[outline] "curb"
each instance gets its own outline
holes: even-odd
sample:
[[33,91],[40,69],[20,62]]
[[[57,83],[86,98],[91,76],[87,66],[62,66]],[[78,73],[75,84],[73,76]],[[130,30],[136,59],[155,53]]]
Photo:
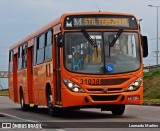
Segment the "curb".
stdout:
[[150,103],[144,102],[143,105],[150,106],[160,106],[160,103]]
[[8,95],[0,95],[1,96],[10,96]]

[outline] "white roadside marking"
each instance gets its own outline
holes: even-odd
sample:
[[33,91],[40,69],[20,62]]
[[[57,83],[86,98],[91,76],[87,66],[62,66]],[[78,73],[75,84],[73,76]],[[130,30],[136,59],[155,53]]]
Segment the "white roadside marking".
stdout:
[[137,116],[136,118],[144,118],[142,119],[146,118],[145,119],[157,120],[159,123],[160,119],[153,118],[140,116],[139,117]]
[[68,130],[62,129],[54,129],[57,131],[66,131]]
[[6,116],[14,118],[20,120],[29,122],[33,122],[38,123],[38,121],[28,120],[30,119],[25,119],[12,115],[0,112],[0,114],[2,114]]
[[[0,112],[0,114],[4,114],[2,115],[10,117],[20,120],[29,122],[40,123],[38,121],[28,120],[30,119],[25,119],[12,115]],[[68,130],[62,129],[54,129],[57,131],[66,131]],[[43,128],[42,128],[42,130],[47,130]]]

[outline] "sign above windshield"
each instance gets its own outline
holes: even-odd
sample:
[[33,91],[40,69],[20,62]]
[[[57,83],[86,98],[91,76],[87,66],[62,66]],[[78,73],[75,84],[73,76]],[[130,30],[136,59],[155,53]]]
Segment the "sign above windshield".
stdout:
[[121,29],[119,28],[124,29],[137,29],[137,22],[135,18],[131,16],[127,16],[111,15],[92,15],[86,16],[82,15],[84,16],[67,16],[65,19],[64,25],[65,29],[79,29],[86,28],[84,29],[99,28],[114,28],[114,29],[116,28]]

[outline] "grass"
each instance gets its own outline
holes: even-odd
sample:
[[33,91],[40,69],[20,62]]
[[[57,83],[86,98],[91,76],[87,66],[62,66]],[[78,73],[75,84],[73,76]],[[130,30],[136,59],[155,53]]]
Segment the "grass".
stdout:
[[160,99],[149,99],[151,100],[144,99],[144,103],[159,104],[160,104]]
[[152,70],[154,71],[146,72],[144,74],[144,101],[146,101],[154,103],[160,103],[160,70]]
[[0,95],[9,95],[8,89],[3,89],[5,90],[0,90]]

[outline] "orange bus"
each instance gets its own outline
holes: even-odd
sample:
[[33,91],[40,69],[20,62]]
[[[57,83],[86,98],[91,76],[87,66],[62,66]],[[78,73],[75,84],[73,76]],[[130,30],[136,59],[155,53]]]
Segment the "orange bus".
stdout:
[[48,106],[49,114],[53,116],[58,114],[63,109],[97,108],[106,111],[111,111],[113,115],[121,115],[124,113],[126,104],[142,104],[143,98],[143,67],[142,58],[148,56],[148,48],[147,37],[140,34],[140,26],[137,22],[137,20],[133,15],[121,13],[101,12],[83,12],[79,13],[72,13],[64,14],[60,17],[10,47],[9,54],[9,96],[11,100],[20,104],[23,111],[33,107],[35,110],[39,106]]

